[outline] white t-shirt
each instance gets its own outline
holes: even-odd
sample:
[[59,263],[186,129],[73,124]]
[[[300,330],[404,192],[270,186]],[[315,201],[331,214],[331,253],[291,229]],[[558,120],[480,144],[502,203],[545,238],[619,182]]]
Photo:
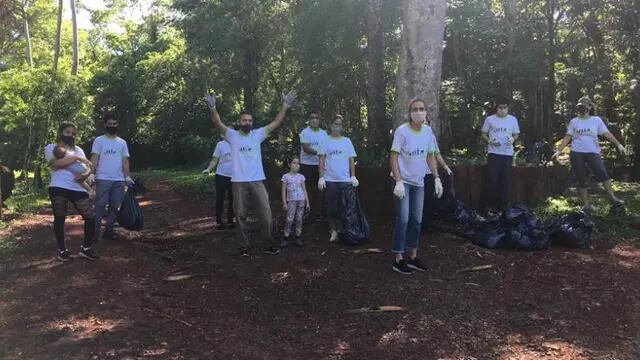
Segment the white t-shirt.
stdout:
[[350,139],[342,136],[337,138],[332,136],[327,136],[320,146],[319,155],[325,155],[324,179],[328,182],[350,182],[350,159],[357,156],[352,143]]
[[105,135],[103,135],[96,138],[93,143],[92,150],[92,154],[97,154],[99,157],[96,172],[96,179],[100,180],[119,181],[124,181],[125,179],[123,168],[124,159],[130,157],[126,141],[119,137],[112,137]]
[[573,118],[568,125],[567,134],[572,136],[571,151],[583,153],[601,153],[598,136],[610,132],[600,117],[596,116],[590,116],[587,118]]
[[502,145],[498,146],[495,146],[490,143],[488,146],[488,152],[493,154],[513,156],[514,154],[513,144],[508,143],[509,138],[520,133],[518,121],[513,115],[507,115],[506,117],[502,118],[494,114],[486,118],[481,131],[487,134],[491,142],[498,141]]
[[225,140],[218,142],[212,155],[214,157],[219,159],[216,170],[216,175],[219,175],[228,177],[232,177],[232,167],[231,148],[229,143]]
[[[51,176],[50,187],[57,187],[74,191],[78,191],[87,192],[75,179],[75,175],[66,168],[55,170],[51,167],[50,172]],[[55,159],[53,151],[57,144],[49,144],[44,149],[44,156],[46,161],[49,162]],[[74,155],[82,158],[86,158],[84,151],[79,146],[75,146],[74,150],[67,149],[65,157],[69,157]]]
[[232,170],[232,182],[246,182],[261,181],[266,179],[263,168],[261,150],[261,144],[267,137],[271,129],[266,126],[251,131],[248,135],[240,131],[228,128],[224,137],[229,143],[231,148]]
[[[320,145],[324,140],[328,136],[325,130],[322,129],[314,130],[310,127],[306,127],[299,135],[301,144],[309,144],[313,150],[318,151],[320,147]],[[319,155],[307,154],[301,146],[300,155],[300,163],[306,165],[319,165]]]
[[425,174],[430,173],[427,163],[427,156],[430,154],[435,154],[439,152],[437,146],[434,134],[431,128],[425,125],[418,131],[414,130],[409,124],[405,123],[395,130],[391,151],[399,154],[398,161],[400,175],[404,183],[420,187],[424,186],[424,180]]

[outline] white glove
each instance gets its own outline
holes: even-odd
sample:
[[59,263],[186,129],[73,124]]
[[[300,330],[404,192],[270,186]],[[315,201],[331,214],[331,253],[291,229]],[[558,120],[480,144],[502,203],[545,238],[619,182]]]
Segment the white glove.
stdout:
[[440,178],[438,177],[439,178],[435,178],[434,185],[434,193],[438,199],[442,197],[443,193],[443,188],[442,183]]
[[350,181],[353,187],[357,187],[359,186],[359,182],[355,176],[351,176],[350,179]]
[[397,197],[402,200],[404,198],[405,194],[405,190],[404,183],[401,181],[396,181],[396,184],[393,191],[393,194]]
[[444,169],[445,171],[448,175],[452,175],[452,170],[446,165],[444,165]]
[[297,94],[293,89],[286,94],[282,93],[282,101],[284,105],[288,107],[292,107],[295,105],[296,101]]
[[131,177],[129,176],[128,175],[125,179],[125,182],[130,186],[135,184],[135,183]]
[[628,153],[626,149],[622,144],[618,144],[617,147],[618,151],[624,156],[628,155]]
[[326,182],[324,178],[322,176],[318,181],[318,188],[321,192],[322,191],[326,188]]
[[210,169],[206,168],[208,169],[204,169],[202,172],[202,174],[207,175],[211,174],[210,173]]
[[216,108],[216,99],[215,95],[211,94],[210,93],[205,99],[208,106],[210,110],[215,110]]

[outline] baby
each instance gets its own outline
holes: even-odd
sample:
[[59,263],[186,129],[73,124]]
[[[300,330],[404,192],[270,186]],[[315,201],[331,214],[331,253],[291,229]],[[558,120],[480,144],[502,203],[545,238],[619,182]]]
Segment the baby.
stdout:
[[[65,169],[69,171],[76,176],[76,180],[89,194],[92,199],[95,194],[95,192],[87,181],[87,178],[91,175],[91,170],[89,166],[91,164],[89,160],[85,159],[81,159],[74,162],[65,168]],[[58,145],[54,147],[53,152],[54,156],[58,159],[64,158],[66,154],[66,149],[62,146]]]

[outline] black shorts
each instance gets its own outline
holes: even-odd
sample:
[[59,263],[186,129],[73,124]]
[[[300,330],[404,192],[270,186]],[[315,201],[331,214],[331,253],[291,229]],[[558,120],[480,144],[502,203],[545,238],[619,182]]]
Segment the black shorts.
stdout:
[[305,177],[306,181],[307,184],[311,186],[317,186],[317,183],[319,179],[319,174],[318,165],[314,165],[300,164],[300,168],[299,172]]
[[586,187],[587,173],[588,168],[593,174],[597,182],[601,183],[610,180],[610,179],[600,154],[596,153],[587,153],[573,152],[570,153],[570,159],[572,171],[577,183],[578,188],[582,188]]
[[49,195],[53,211],[55,217],[66,217],[68,214],[68,203],[71,202],[82,217],[86,220],[94,218],[94,204],[87,193],[83,191],[75,191],[58,187],[49,187]]

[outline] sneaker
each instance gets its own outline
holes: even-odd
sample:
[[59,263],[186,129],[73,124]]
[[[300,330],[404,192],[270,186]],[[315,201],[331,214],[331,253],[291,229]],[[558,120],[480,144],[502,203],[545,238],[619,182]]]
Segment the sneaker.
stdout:
[[63,262],[65,262],[73,260],[73,258],[69,250],[65,249],[66,250],[60,250],[57,256],[57,259]]
[[288,238],[285,237],[280,244],[280,248],[284,248],[288,247],[289,243]]
[[406,263],[407,267],[411,268],[411,269],[423,272],[427,270],[427,268],[423,262],[417,257],[413,259],[409,259]]
[[281,251],[277,248],[273,246],[271,247],[266,248],[262,251],[266,254],[274,255],[278,255],[280,252]]
[[399,261],[394,261],[393,268],[392,266],[393,271],[397,272],[404,275],[409,275],[413,274],[414,270],[412,268],[408,267],[406,261],[403,259]]
[[250,256],[250,252],[248,248],[242,248],[240,251],[240,256],[244,257],[248,257]]
[[220,222],[216,227],[216,230],[221,231],[227,229],[227,227],[224,223]]
[[304,245],[303,242],[300,237],[296,237],[295,244],[296,245],[300,247]]
[[333,243],[338,241],[338,232],[336,231],[331,231],[330,242]]
[[81,252],[80,250],[79,255],[89,260],[98,260],[99,258],[99,256],[94,252],[92,248],[89,248],[81,247]]

